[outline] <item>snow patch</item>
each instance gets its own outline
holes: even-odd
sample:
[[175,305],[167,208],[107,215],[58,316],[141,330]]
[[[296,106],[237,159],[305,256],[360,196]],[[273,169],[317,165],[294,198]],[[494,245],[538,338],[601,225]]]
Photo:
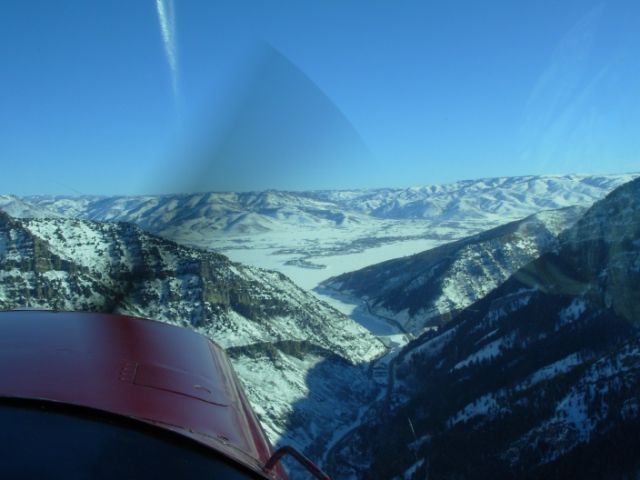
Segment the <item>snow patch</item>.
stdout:
[[586,310],[586,303],[583,299],[578,297],[573,299],[570,305],[561,311],[559,315],[559,320],[557,324],[558,329],[563,327],[573,322],[579,318]]
[[501,349],[511,347],[513,343],[513,334],[505,337],[502,337],[487,344],[479,350],[470,355],[465,359],[457,363],[452,370],[463,368],[471,364],[471,363],[480,362],[498,357],[501,353]]
[[447,424],[451,429],[456,423],[465,422],[477,416],[486,415],[497,413],[500,409],[495,397],[494,394],[485,394],[467,405],[448,420]]

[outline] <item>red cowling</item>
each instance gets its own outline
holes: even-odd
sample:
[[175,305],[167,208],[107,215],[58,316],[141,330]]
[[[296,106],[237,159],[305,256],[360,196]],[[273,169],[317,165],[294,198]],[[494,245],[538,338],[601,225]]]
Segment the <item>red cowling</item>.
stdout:
[[264,466],[272,455],[270,445],[248,402],[223,350],[208,339],[190,330],[149,320],[118,315],[72,312],[12,311],[0,313],[0,397],[44,400],[96,409],[139,420],[190,438],[265,476],[280,479],[287,478],[281,468],[265,471]]

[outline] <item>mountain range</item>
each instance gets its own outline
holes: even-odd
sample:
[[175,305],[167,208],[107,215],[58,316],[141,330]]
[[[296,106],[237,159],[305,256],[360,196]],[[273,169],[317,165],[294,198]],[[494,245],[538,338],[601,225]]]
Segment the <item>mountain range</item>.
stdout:
[[578,175],[506,177],[455,182],[451,184],[401,188],[288,192],[284,191],[236,192],[128,196],[34,196],[22,198],[8,195],[0,196],[0,208],[15,216],[44,217],[58,216],[99,221],[122,221],[134,223],[149,232],[177,240],[200,240],[222,235],[247,235],[274,231],[327,228],[352,229],[364,223],[403,220],[427,220],[435,222],[465,222],[487,228],[522,218],[540,211],[577,205],[588,206],[616,187],[635,178],[635,174],[613,175]]
[[[26,307],[117,312],[147,317],[195,329],[224,346],[270,439],[276,444],[293,443],[339,478],[520,478],[636,475],[640,470],[634,448],[640,438],[639,370],[640,182],[635,175],[596,176],[572,175],[489,179],[439,186],[349,191],[221,193],[132,197],[1,197],[0,230],[0,308]],[[392,253],[401,240],[428,238],[436,247],[329,279],[322,286],[367,302],[372,313],[397,323],[417,337],[390,352],[376,336],[280,273],[235,262],[211,249],[238,244],[250,250],[266,239],[268,254],[294,260],[334,258],[336,262],[386,243]]]
[[640,470],[637,447],[640,436],[640,266],[640,179],[620,187],[590,208],[573,226],[560,234],[556,247],[518,269],[508,280],[437,330],[430,330],[406,346],[392,364],[388,394],[369,414],[363,424],[333,450],[330,463],[337,478],[455,478],[635,478]]
[[427,328],[441,325],[455,316],[459,312],[492,291],[518,269],[543,253],[557,247],[559,234],[574,223],[586,209],[582,207],[567,207],[563,209],[545,211],[421,253],[384,262],[328,279],[319,287],[352,296],[366,303],[371,312],[383,318],[389,318],[399,323],[405,330],[417,335]]

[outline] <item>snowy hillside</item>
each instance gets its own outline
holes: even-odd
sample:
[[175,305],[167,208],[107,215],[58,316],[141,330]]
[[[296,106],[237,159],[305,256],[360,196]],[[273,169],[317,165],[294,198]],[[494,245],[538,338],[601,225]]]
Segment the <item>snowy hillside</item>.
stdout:
[[419,335],[425,328],[441,325],[449,321],[460,311],[483,297],[502,283],[519,268],[557,246],[557,235],[576,221],[585,209],[576,206],[559,210],[545,211],[491,230],[414,255],[392,260],[326,280],[321,284],[321,288],[350,295],[366,303],[371,312],[385,318],[390,318],[400,323],[404,329]]
[[401,189],[385,189],[354,191],[332,191],[319,193],[319,198],[336,202],[347,208],[381,218],[415,218],[448,220],[493,219],[500,221],[522,218],[538,211],[556,209],[574,205],[588,205],[608,192],[636,177],[635,173],[625,175],[577,175],[504,177],[463,181],[441,185],[434,185]]
[[32,202],[13,195],[0,195],[0,210],[16,218],[52,218],[62,216],[55,211],[50,210],[45,207],[36,205]]
[[388,394],[358,430],[336,448],[331,459],[336,477],[377,478],[520,478],[525,471],[528,478],[632,478],[640,472],[637,450],[640,428],[638,396],[640,389],[640,268],[640,179],[620,187],[590,209],[575,225],[560,235],[558,246],[520,269],[507,281],[438,331],[431,330],[405,347],[392,363]]

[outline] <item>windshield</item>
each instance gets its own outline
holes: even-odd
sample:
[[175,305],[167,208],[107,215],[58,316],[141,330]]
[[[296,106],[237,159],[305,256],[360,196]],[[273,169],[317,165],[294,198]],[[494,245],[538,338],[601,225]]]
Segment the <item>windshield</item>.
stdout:
[[0,437],[3,445],[1,473],[4,478],[55,478],[76,479],[99,478],[103,479],[124,478],[221,478],[233,480],[261,478],[227,462],[222,457],[179,436],[133,421],[77,408],[52,407],[45,404],[5,403],[0,406],[0,417],[3,427]]
[[[0,106],[0,309],[33,308],[110,312],[150,318],[195,330],[223,347],[267,437],[276,448],[291,444],[337,479],[420,478],[547,477],[553,471],[596,477],[636,477],[640,465],[632,453],[640,414],[637,354],[640,322],[640,178],[640,3],[630,0],[505,1],[223,0],[55,1],[5,1],[0,8]],[[292,465],[292,479],[305,475]]]

